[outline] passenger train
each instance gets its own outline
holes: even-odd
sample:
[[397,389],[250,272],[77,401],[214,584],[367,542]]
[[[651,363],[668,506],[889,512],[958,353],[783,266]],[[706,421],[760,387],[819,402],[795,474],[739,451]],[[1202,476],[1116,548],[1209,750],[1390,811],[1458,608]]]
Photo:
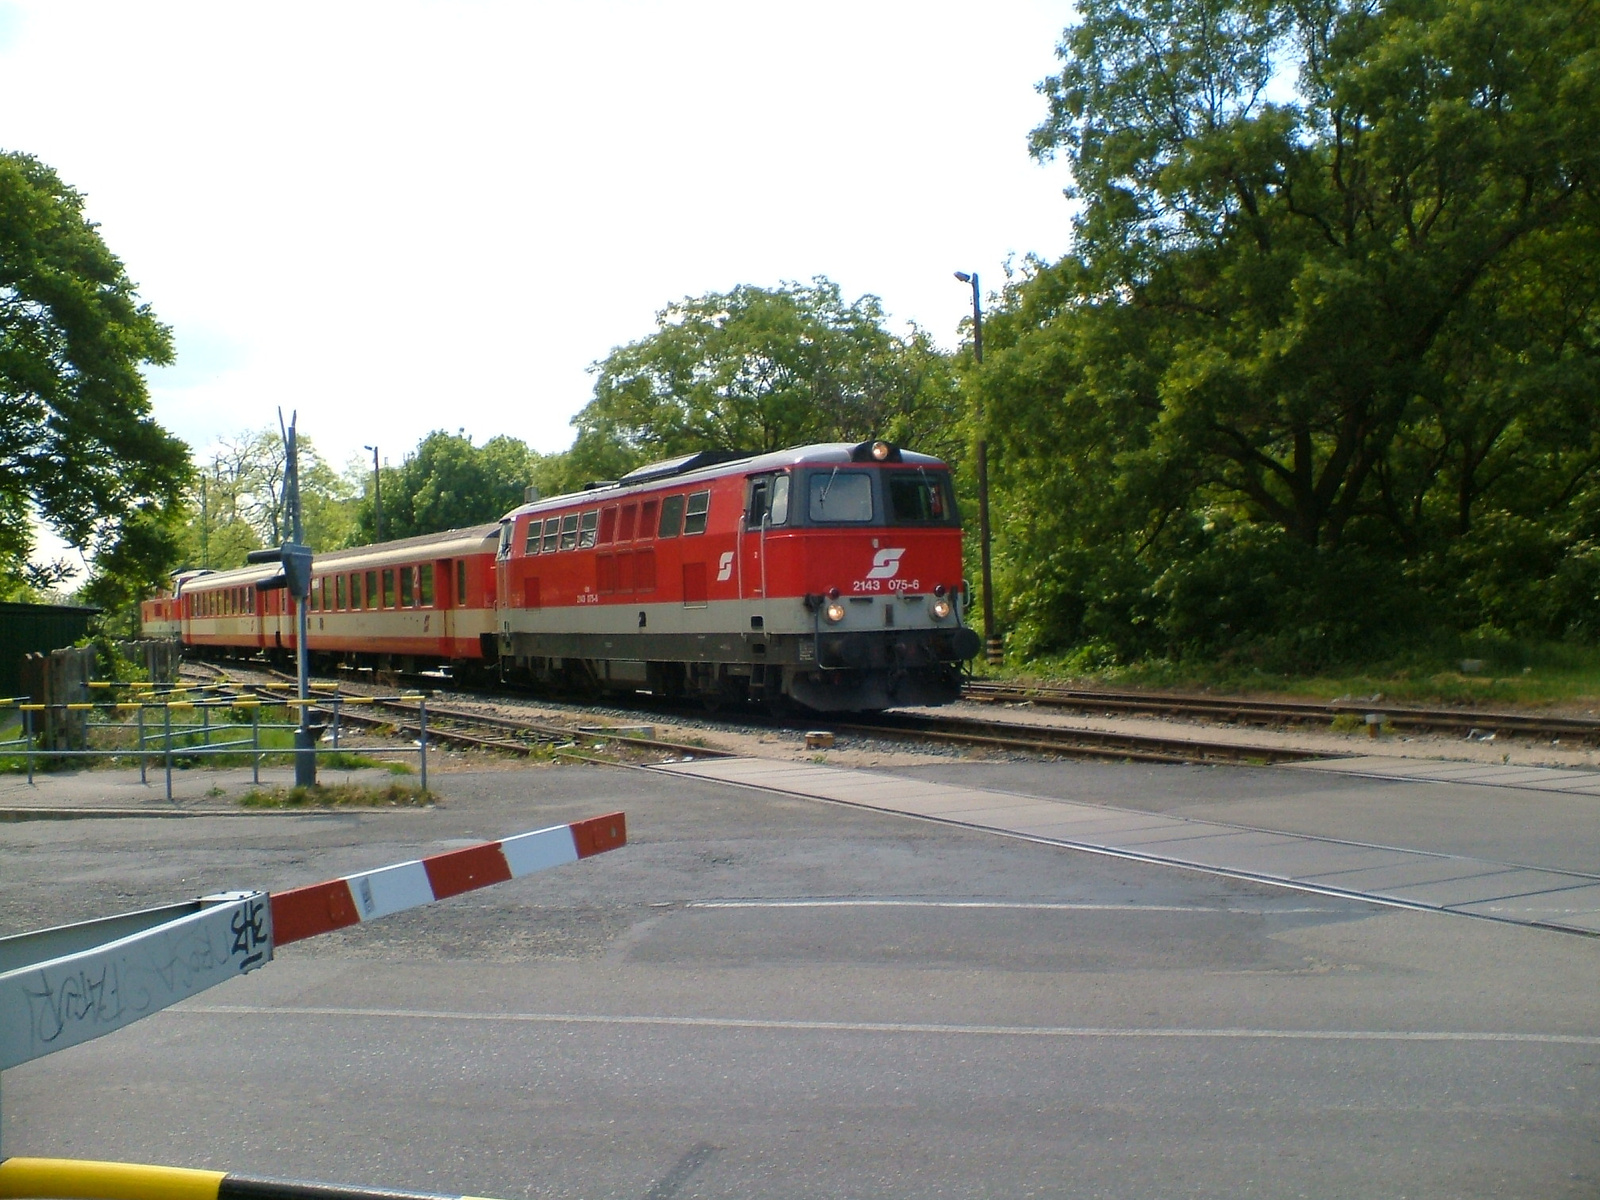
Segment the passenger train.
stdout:
[[[555,684],[587,693],[640,691],[716,702],[754,700],[831,712],[945,703],[959,695],[962,663],[977,653],[980,639],[966,624],[960,526],[948,468],[936,458],[874,442],[806,446],[752,457],[709,451],[647,466],[574,494],[533,500],[492,524],[317,555],[308,605],[308,649],[319,666],[351,665],[414,669],[448,666],[457,677],[478,673]],[[174,637],[204,653],[286,654],[297,649],[294,604],[283,590],[258,591],[255,585],[279,571],[275,564],[221,572],[191,571],[176,576],[173,594],[145,602],[145,635]]]

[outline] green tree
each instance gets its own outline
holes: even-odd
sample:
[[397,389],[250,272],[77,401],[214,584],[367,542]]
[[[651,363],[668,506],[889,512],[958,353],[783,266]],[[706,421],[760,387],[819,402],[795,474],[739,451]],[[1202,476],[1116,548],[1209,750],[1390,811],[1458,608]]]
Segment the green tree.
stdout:
[[[268,428],[221,439],[197,466],[196,479],[186,495],[183,526],[178,536],[179,560],[187,566],[227,569],[243,565],[248,551],[286,541],[283,486],[286,452],[279,430]],[[303,517],[307,541],[317,552],[339,549],[351,544],[356,532],[356,490],[353,484],[326,464],[308,436],[298,437]]]
[[616,349],[594,366],[595,398],[573,419],[579,433],[566,461],[567,482],[614,477],[639,463],[709,448],[766,451],[803,443],[887,437],[938,453],[950,440],[956,393],[949,364],[919,329],[900,337],[888,331],[880,301],[869,295],[846,304],[837,285],[820,276],[808,284],[790,283],[771,289],[748,285],[675,303],[657,314],[655,334]]
[[[1490,513],[1517,514],[1552,534],[1554,559],[1600,532],[1578,521],[1553,534],[1551,505],[1569,506],[1592,490],[1600,458],[1595,300],[1600,298],[1600,61],[1594,5],[1541,0],[1089,0],[1061,43],[1062,72],[1042,85],[1051,111],[1032,139],[1035,155],[1067,157],[1080,203],[1073,254],[1055,267],[1034,266],[990,325],[991,364],[982,384],[1001,476],[1035,516],[1008,519],[1009,565],[1025,617],[1045,642],[1105,637],[1124,647],[1218,644],[1248,629],[1289,628],[1309,645],[1347,641],[1387,615],[1373,588],[1431,587],[1458,621],[1473,620],[1443,559]],[[1075,479],[1053,477],[1064,457]]]
[[[533,482],[541,457],[518,439],[499,434],[478,447],[464,431],[453,434],[441,430],[430,433],[398,467],[385,467],[381,474],[382,534],[386,541],[494,521],[523,502],[525,488]],[[356,513],[357,541],[374,540],[374,506],[370,472],[352,467],[351,478],[360,477],[364,488]]]
[[141,365],[170,363],[173,354],[170,333],[137,298],[135,286],[83,211],[83,198],[46,166],[26,154],[0,152],[0,575],[18,578],[31,547],[30,517],[34,514],[74,544],[113,564],[123,537],[141,540],[150,513],[178,501],[189,475],[187,447],[153,421]]

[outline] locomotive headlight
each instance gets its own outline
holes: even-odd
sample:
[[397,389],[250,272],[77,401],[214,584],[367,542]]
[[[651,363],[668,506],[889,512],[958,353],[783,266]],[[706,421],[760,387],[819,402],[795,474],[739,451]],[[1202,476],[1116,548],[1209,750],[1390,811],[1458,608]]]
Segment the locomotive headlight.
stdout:
[[929,611],[932,617],[937,620],[944,620],[950,617],[953,611],[952,603],[947,596],[934,596],[929,603]]
[[873,458],[878,461],[884,461],[888,459],[891,448],[886,442],[878,441],[873,444],[871,452]]
[[837,623],[843,620],[846,612],[845,605],[836,599],[830,599],[824,609],[824,615],[829,622]]

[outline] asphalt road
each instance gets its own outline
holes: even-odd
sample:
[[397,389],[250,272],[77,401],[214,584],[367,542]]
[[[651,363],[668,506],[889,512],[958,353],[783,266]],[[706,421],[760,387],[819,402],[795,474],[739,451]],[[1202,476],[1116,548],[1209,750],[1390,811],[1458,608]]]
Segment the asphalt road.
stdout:
[[[627,849],[288,948],[264,970],[100,1040],[4,1073],[6,1152],[139,1160],[509,1197],[1480,1197],[1600,1195],[1600,941],[1458,917],[1400,911],[1111,859],[925,822],[630,771],[573,767],[441,777],[452,802],[433,812],[23,823],[0,826],[0,934],[241,885],[275,889],[619,807],[630,814]],[[1387,842],[1457,837],[1490,857],[1581,856],[1563,798],[1462,794],[1455,822],[1434,786],[1298,779],[1277,771],[1056,765],[951,766],[964,783],[1144,806],[1213,806],[1311,832],[1375,822]]]

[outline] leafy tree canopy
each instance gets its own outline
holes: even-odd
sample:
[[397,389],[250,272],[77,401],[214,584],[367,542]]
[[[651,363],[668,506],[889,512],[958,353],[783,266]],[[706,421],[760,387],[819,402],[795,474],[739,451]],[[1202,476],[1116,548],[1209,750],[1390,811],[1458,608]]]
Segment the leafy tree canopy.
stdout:
[[135,287],[83,211],[83,198],[46,166],[24,153],[0,153],[0,575],[16,579],[31,547],[30,514],[35,513],[71,543],[112,558],[125,535],[141,542],[151,513],[176,501],[189,475],[187,447],[153,421],[140,365],[169,363],[173,356],[170,333],[137,298]]
[[846,304],[836,283],[818,276],[808,284],[792,283],[769,289],[748,285],[674,303],[656,315],[657,332],[617,349],[594,366],[595,398],[573,419],[579,433],[567,459],[568,484],[615,476],[641,463],[712,447],[762,451],[811,442],[889,437],[925,448],[948,439],[955,394],[947,363],[919,329],[901,337],[888,331],[880,301],[871,295]]
[[1560,629],[1596,624],[1594,547],[1600,544],[1600,325],[1600,51],[1593,3],[1545,0],[1086,0],[1059,48],[1063,71],[1042,85],[1050,113],[1031,141],[1035,155],[1066,157],[1080,205],[1073,253],[1056,265],[1035,264],[991,320],[983,395],[1002,486],[1013,489],[1007,563],[1019,615],[1043,644],[1102,638],[1124,650],[1222,645],[1248,628],[1326,644],[1388,618],[1378,581],[1446,599],[1440,614],[1465,625],[1494,617],[1486,568],[1512,545],[1545,593],[1498,597],[1504,611]]
[[[541,457],[520,440],[500,434],[478,447],[464,431],[453,434],[440,430],[429,434],[399,467],[384,467],[380,477],[383,539],[392,540],[494,521],[523,502],[525,488],[534,481]],[[353,466],[351,476],[361,475],[366,491],[358,505],[356,540],[365,543],[375,539],[374,507],[370,475]]]

